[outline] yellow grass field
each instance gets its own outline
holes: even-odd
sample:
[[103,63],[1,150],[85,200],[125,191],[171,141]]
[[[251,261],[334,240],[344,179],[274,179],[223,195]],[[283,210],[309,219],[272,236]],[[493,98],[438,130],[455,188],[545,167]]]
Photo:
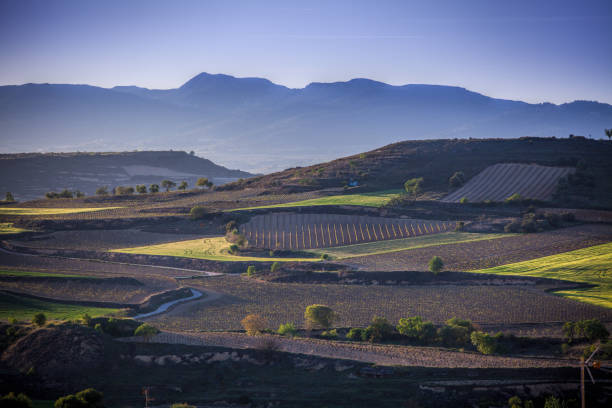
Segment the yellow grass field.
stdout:
[[83,207],[79,208],[38,208],[4,207],[0,207],[0,215],[51,215],[66,214],[90,212],[117,209],[124,207],[93,207],[87,208]]

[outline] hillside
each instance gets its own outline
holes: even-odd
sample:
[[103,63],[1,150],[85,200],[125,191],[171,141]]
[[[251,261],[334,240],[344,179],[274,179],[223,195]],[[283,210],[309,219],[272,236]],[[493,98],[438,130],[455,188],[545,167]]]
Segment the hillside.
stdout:
[[40,151],[96,151],[146,149],[194,149],[199,154],[241,169],[258,172],[276,171],[286,167],[325,161],[406,139],[472,138],[535,136],[565,137],[571,133],[599,138],[612,121],[612,106],[596,102],[580,101],[558,105],[548,103],[534,104],[493,98],[458,87],[414,84],[395,86],[366,79],[354,79],[346,82],[312,83],[302,89],[291,89],[260,78],[239,78],[201,73],[177,89],[157,90],[124,86],[108,89],[85,85],[33,84],[0,87],[0,121],[3,131],[2,152]]
[[233,181],[239,178],[250,177],[251,173],[228,169],[209,160],[178,151],[143,151],[141,152],[81,153],[58,153],[42,154],[38,153],[6,154],[0,155],[0,192],[11,191],[16,199],[24,200],[40,198],[48,191],[58,191],[64,189],[79,190],[89,195],[93,194],[98,187],[108,186],[109,190],[118,185],[127,185],[159,183],[165,178],[177,182],[185,180],[193,187],[198,177],[208,177],[217,185]]
[[324,188],[336,188],[348,185],[351,181],[357,184],[350,192],[373,191],[401,188],[408,178],[424,177],[424,191],[440,195],[450,192],[448,179],[456,171],[464,171],[466,182],[489,166],[500,163],[513,163],[536,164],[546,166],[579,167],[577,174],[564,188],[562,198],[566,204],[612,207],[612,182],[609,176],[612,171],[612,164],[609,159],[612,154],[612,143],[578,138],[567,139],[549,138],[521,138],[517,139],[458,139],[450,140],[406,141],[385,146],[375,150],[307,167],[299,167],[226,185],[223,189],[238,189],[246,187],[256,187],[287,192],[317,190]]

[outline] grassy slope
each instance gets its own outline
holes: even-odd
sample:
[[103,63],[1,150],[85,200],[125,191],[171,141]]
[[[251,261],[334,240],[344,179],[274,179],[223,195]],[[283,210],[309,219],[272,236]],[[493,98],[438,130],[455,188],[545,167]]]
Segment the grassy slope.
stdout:
[[51,277],[74,278],[78,278],[99,279],[96,277],[91,277],[83,275],[76,275],[56,273],[41,272],[25,271],[12,270],[0,269],[0,276],[35,277]]
[[31,208],[9,207],[0,207],[0,215],[47,215],[66,214],[79,213],[100,211],[105,210],[118,209],[123,207],[101,207],[85,208],[87,207],[79,208]]
[[600,245],[540,258],[529,261],[510,264],[471,272],[482,273],[488,273],[504,275],[519,275],[550,278],[597,285],[591,288],[558,291],[557,294],[573,299],[605,307],[612,308],[612,243]]
[[14,295],[5,293],[0,293],[0,320],[6,320],[10,318],[15,318],[20,321],[30,321],[36,313],[42,312],[46,315],[47,319],[64,320],[74,320],[79,318],[86,313],[93,317],[105,316],[117,313],[120,309],[83,306],[43,301]]
[[12,223],[0,223],[0,235],[5,234],[15,234],[28,231],[30,230],[14,227]]
[[229,211],[236,211],[248,209],[279,208],[314,206],[337,205],[352,205],[357,206],[380,207],[385,204],[394,197],[398,196],[401,191],[399,190],[388,190],[378,192],[357,194],[337,195],[294,202],[261,206],[243,208],[228,210]]
[[114,252],[151,255],[158,255],[182,257],[213,260],[218,261],[277,261],[281,262],[294,261],[317,261],[317,259],[311,258],[283,258],[265,257],[237,256],[233,255],[228,252],[229,244],[224,237],[215,237],[211,238],[204,238],[146,246],[117,249],[110,251]]
[[389,253],[410,249],[414,249],[442,245],[503,238],[515,235],[516,234],[488,234],[457,232],[449,232],[447,233],[434,234],[402,239],[371,242],[337,247],[313,250],[307,251],[319,254],[326,253],[334,259],[342,259],[359,256]]

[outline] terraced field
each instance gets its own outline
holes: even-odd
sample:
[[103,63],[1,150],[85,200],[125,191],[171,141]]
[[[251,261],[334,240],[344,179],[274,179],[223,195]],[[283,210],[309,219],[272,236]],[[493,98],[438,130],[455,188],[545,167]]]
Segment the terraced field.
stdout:
[[434,256],[439,256],[443,259],[446,270],[459,271],[468,271],[494,267],[506,264],[528,260],[606,243],[612,241],[612,226],[604,225],[585,225],[559,229],[547,232],[528,234],[522,234],[489,240],[485,240],[412,249],[390,253],[350,258],[340,262],[346,263],[364,270],[383,271],[416,270],[428,270],[428,262]]
[[607,307],[612,309],[612,243],[604,244],[522,262],[514,263],[486,269],[477,270],[472,272],[505,275],[514,275],[540,277],[558,279],[595,285],[594,287],[557,291],[559,295],[584,302]]
[[151,319],[152,323],[168,330],[232,330],[241,328],[240,320],[250,313],[259,313],[267,319],[270,327],[276,329],[281,323],[292,322],[302,327],[305,307],[311,304],[327,304],[339,314],[339,319],[334,325],[341,327],[367,325],[374,316],[383,316],[395,323],[402,317],[418,315],[439,323],[454,316],[471,319],[479,323],[502,323],[506,324],[556,322],[596,317],[606,321],[612,321],[612,311],[607,309],[565,299],[557,296],[546,294],[535,288],[500,286],[367,286],[358,285],[269,283],[234,275],[226,275],[207,279],[186,281],[189,286],[213,291],[225,295],[215,301],[187,303],[171,312]]
[[550,200],[561,178],[573,172],[574,168],[560,167],[551,167],[536,165],[506,163],[504,164],[496,164],[488,167],[467,182],[464,186],[444,197],[441,201],[446,202],[458,202],[464,197],[470,202],[479,202],[487,200],[496,201],[502,201],[516,193],[520,194],[521,198],[526,198],[542,200]]
[[28,231],[29,230],[21,228],[15,227],[14,227],[12,223],[0,223],[0,235],[9,234],[17,234],[19,233]]
[[28,215],[56,215],[67,214],[82,213],[102,211],[118,209],[123,207],[84,207],[62,208],[38,208],[16,207],[0,207],[0,215],[21,215],[19,216]]
[[249,222],[240,226],[240,231],[247,239],[250,247],[258,248],[287,249],[293,250],[334,247],[366,242],[389,240],[435,234],[452,230],[455,226],[454,222],[375,217],[332,214],[273,213],[253,217]]

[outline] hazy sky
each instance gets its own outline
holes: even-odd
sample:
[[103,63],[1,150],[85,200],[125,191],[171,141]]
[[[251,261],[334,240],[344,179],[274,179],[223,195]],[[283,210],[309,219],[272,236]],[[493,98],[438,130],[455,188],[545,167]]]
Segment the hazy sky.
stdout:
[[30,82],[81,83],[110,87],[117,85],[135,85],[152,88],[175,88],[199,72],[224,73],[236,76],[259,76],[290,87],[302,87],[312,81],[338,81],[364,76],[393,84],[422,83],[457,85],[492,96],[536,102],[549,101],[557,103],[583,99],[612,103],[612,0],[594,1],[485,0],[417,1],[287,1],[180,1],[105,1],[0,0],[0,84],[18,84]]

